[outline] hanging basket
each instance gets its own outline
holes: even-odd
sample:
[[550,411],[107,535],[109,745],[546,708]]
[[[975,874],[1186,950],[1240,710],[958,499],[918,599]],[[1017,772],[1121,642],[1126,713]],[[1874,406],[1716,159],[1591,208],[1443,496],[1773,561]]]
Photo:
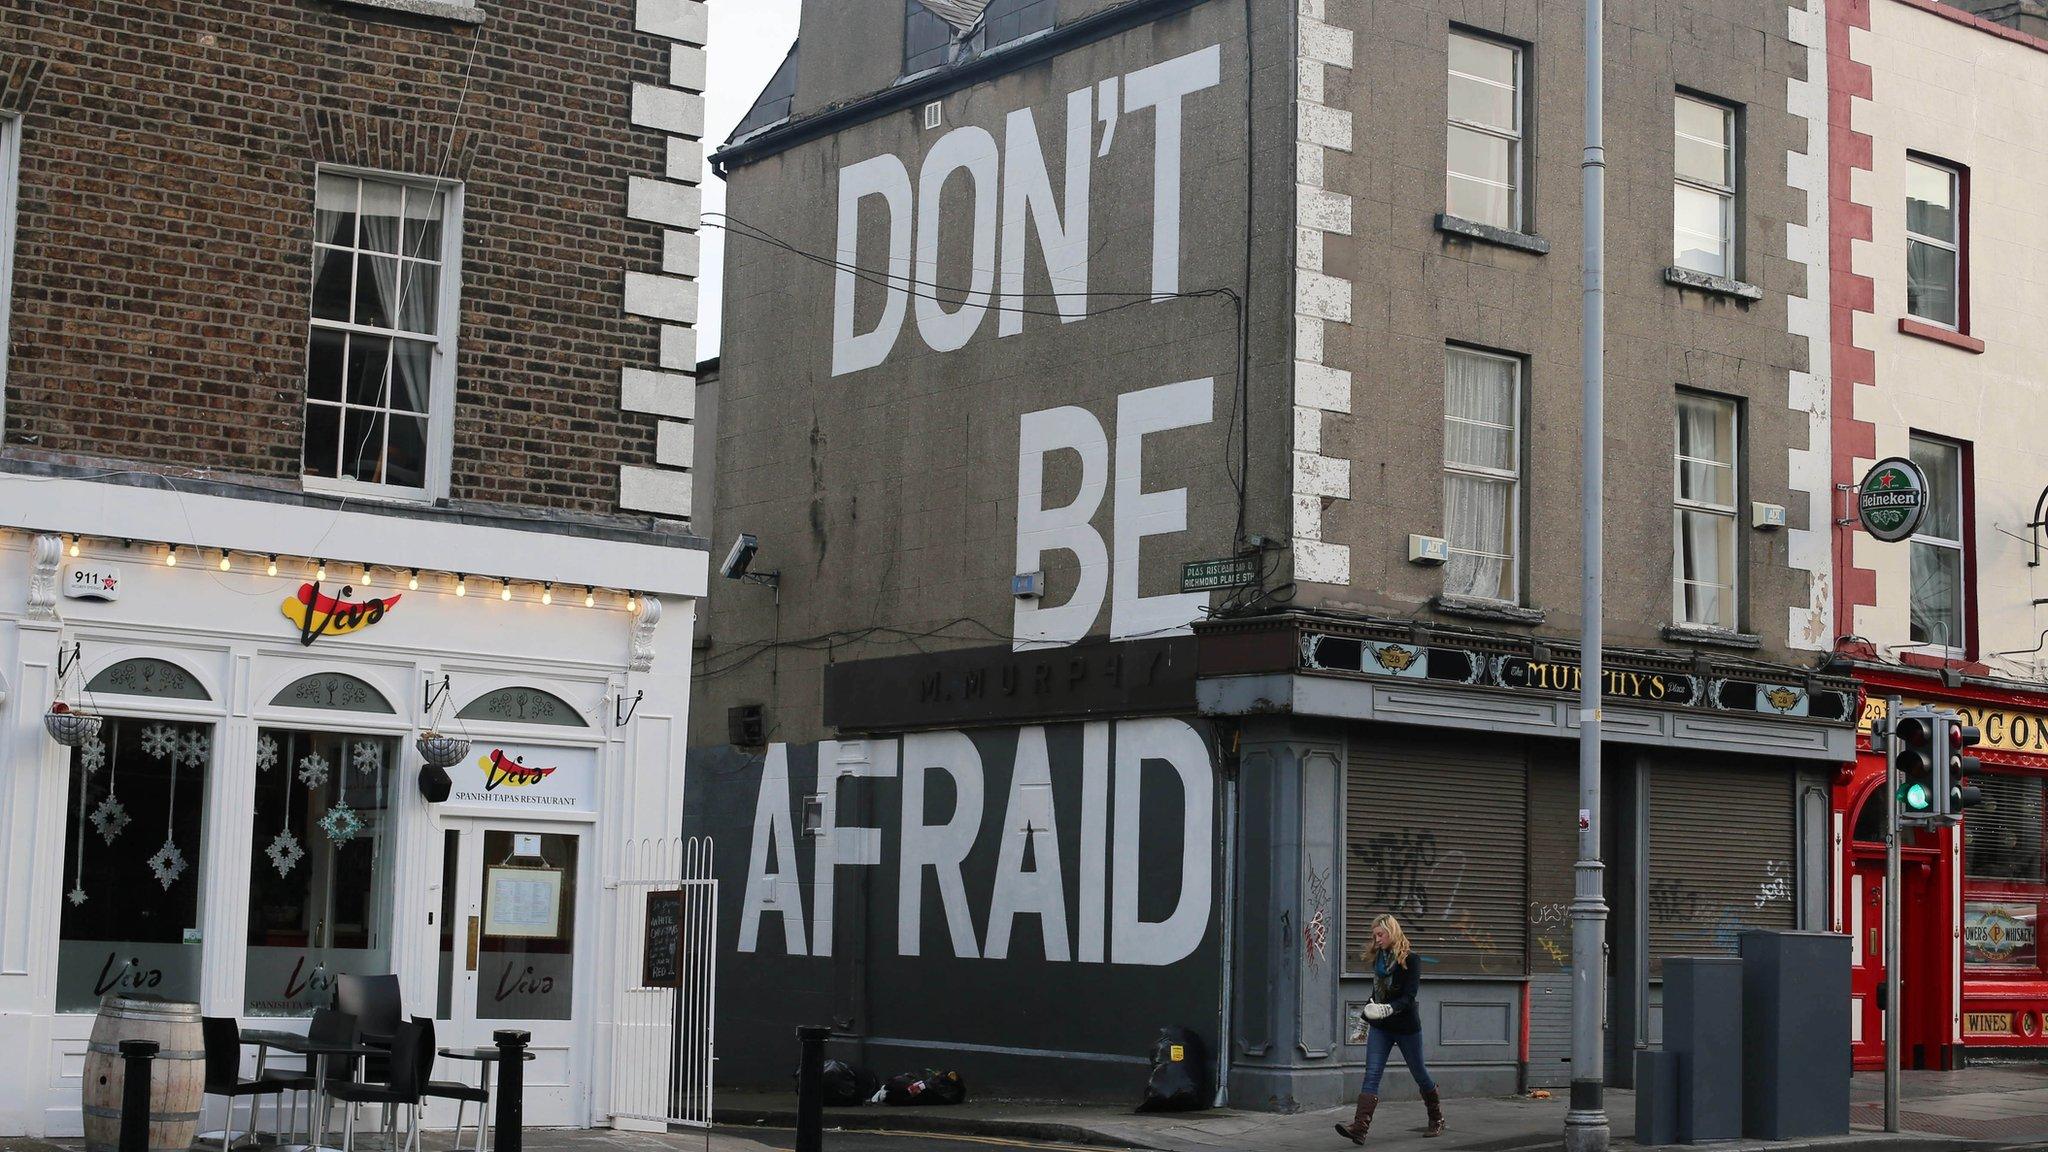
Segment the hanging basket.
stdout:
[[437,768],[445,768],[458,762],[467,756],[471,746],[469,741],[457,737],[438,734],[430,730],[422,733],[416,740],[416,747],[425,764]]
[[98,735],[102,725],[102,718],[97,715],[70,710],[62,711],[51,710],[44,715],[45,728],[52,739],[66,747],[80,747]]

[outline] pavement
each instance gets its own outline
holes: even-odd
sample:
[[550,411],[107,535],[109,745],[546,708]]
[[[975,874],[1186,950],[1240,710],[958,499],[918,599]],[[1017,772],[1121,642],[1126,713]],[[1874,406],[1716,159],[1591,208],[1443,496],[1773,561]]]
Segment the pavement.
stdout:
[[[911,1108],[868,1107],[827,1109],[824,1152],[983,1152],[991,1146],[1079,1152],[1121,1148],[1177,1152],[1340,1152],[1351,1148],[1330,1126],[1349,1117],[1349,1108],[1290,1114],[1221,1110],[1174,1114],[1142,1114],[1113,1105],[978,1100],[951,1107]],[[2048,1064],[1982,1065],[1954,1073],[1909,1072],[1902,1075],[1901,1134],[1882,1132],[1882,1080],[1875,1074],[1858,1073],[1852,1086],[1852,1132],[1847,1136],[1777,1143],[1734,1141],[1712,1144],[1713,1152],[1997,1152],[2004,1149],[2048,1148]],[[1392,1100],[1379,1108],[1367,1146],[1378,1152],[1546,1152],[1561,1148],[1565,1103],[1561,1095],[1446,1099],[1448,1131],[1442,1139],[1423,1138],[1424,1114],[1419,1102]],[[794,1094],[727,1092],[715,1101],[719,1129],[648,1133],[531,1129],[524,1134],[525,1152],[782,1152],[793,1147]],[[1634,1093],[1610,1089],[1607,1100],[1614,1146],[1632,1148]],[[80,1152],[82,1142],[0,1138],[0,1152]],[[450,1152],[451,1132],[426,1132],[423,1152]],[[384,1149],[382,1139],[359,1139],[359,1152]]]
[[[1170,1152],[1293,1152],[1300,1149],[1349,1149],[1331,1125],[1350,1119],[1350,1108],[1291,1114],[1221,1110],[1173,1114],[1140,1114],[1124,1106],[972,1100],[964,1105],[928,1108],[828,1108],[826,1150],[835,1148],[830,1132],[881,1129]],[[1942,1149],[1989,1150],[2048,1146],[2048,1064],[1984,1065],[1953,1073],[1911,1072],[1902,1074],[1901,1134],[1882,1132],[1883,1079],[1876,1073],[1858,1073],[1852,1085],[1850,1135],[1788,1142],[1731,1141],[1714,1143],[1715,1152],[1935,1152]],[[1441,1139],[1424,1138],[1424,1110],[1418,1101],[1385,1101],[1377,1112],[1367,1147],[1384,1152],[1538,1152],[1561,1148],[1566,1102],[1561,1091],[1544,1098],[1529,1096],[1445,1100],[1448,1131]],[[727,1131],[744,1132],[748,1126],[787,1127],[794,1124],[793,1094],[726,1093],[716,1102],[716,1116]],[[1606,1099],[1614,1146],[1633,1147],[1634,1093],[1610,1089]]]

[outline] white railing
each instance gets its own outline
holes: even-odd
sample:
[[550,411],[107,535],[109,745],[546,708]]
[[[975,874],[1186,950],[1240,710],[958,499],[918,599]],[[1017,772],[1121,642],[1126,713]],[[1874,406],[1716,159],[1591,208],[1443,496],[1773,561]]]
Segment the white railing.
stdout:
[[[628,842],[623,877],[616,882],[621,908],[622,965],[614,1008],[612,1080],[614,1122],[618,1127],[663,1129],[672,1124],[709,1128],[711,1123],[715,1039],[717,893],[710,838],[656,839]],[[676,893],[678,940],[675,987],[649,987],[642,985],[649,892]]]

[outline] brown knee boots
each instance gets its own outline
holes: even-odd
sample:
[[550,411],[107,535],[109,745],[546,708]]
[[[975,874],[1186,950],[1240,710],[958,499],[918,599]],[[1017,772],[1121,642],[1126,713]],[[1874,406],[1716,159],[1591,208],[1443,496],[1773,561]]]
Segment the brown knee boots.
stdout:
[[1377,1104],[1377,1094],[1361,1093],[1357,1096],[1355,1116],[1350,1124],[1338,1124],[1334,1126],[1337,1132],[1351,1140],[1355,1145],[1363,1145]]
[[1446,1125],[1440,1102],[1440,1095],[1437,1090],[1432,1089],[1421,1094],[1427,1111],[1427,1125],[1424,1134],[1427,1138],[1443,1135]]

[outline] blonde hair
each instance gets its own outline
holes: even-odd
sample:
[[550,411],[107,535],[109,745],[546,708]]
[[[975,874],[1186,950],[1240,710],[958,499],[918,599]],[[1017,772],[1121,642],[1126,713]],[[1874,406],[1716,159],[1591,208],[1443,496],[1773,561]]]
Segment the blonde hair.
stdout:
[[[1387,948],[1392,954],[1396,964],[1405,967],[1409,964],[1412,952],[1412,946],[1397,918],[1391,914],[1382,914],[1374,918],[1371,925],[1373,929],[1385,928],[1390,942]],[[1365,956],[1367,963],[1375,961],[1380,950],[1376,938],[1368,938]]]

